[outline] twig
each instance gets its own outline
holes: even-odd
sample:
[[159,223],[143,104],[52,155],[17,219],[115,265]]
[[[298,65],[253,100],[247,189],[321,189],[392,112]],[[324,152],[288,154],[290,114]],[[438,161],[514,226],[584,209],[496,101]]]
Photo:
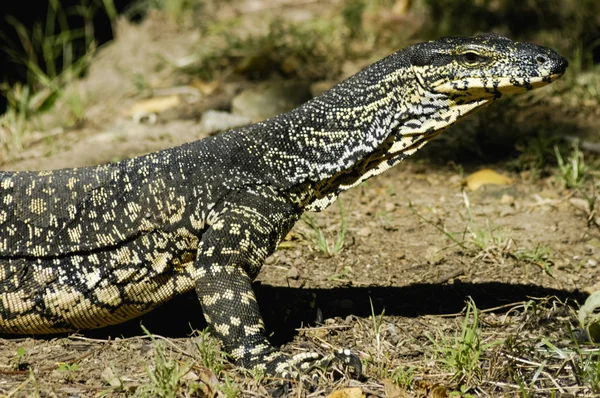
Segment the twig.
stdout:
[[166,342],[181,354],[190,357],[194,357],[186,352],[182,350],[174,343],[170,339],[160,335],[150,334],[151,335],[137,336],[124,338],[117,340],[105,339],[107,340],[101,339],[95,339],[77,335],[69,336],[69,338],[79,340],[95,342],[103,343],[125,341],[129,341],[141,339],[150,339],[157,338],[162,340]]
[[411,212],[422,220],[429,224],[445,235],[460,247],[464,250],[467,251],[469,250],[463,243],[459,241],[451,234],[444,229],[441,228],[418,213],[416,211],[413,207],[411,202],[409,202],[409,208]]
[[288,8],[304,6],[320,2],[322,0],[297,0],[297,1],[286,3],[271,5],[260,7],[255,8],[250,10],[242,11],[241,14],[247,14],[260,13],[271,10],[283,8]]
[[561,393],[564,393],[565,391],[557,382],[551,375],[547,372],[542,371],[543,374],[547,376]]
[[[513,308],[524,307],[526,303],[527,302],[518,302],[514,303],[511,303],[498,306],[486,309],[477,310],[481,313],[489,313],[502,309],[507,308],[511,308],[511,311]],[[438,316],[443,318],[450,317],[454,317],[464,315],[462,314],[464,313],[460,312],[459,313],[455,313],[438,315],[428,315],[431,316]]]
[[330,330],[345,329],[352,328],[352,326],[350,325],[333,325],[329,326],[325,326],[309,327],[304,327],[294,329],[297,331],[307,331],[326,330]]
[[465,274],[465,270],[461,268],[459,269],[448,272],[432,282],[434,284],[441,284],[445,283],[451,279],[453,279],[457,277]]

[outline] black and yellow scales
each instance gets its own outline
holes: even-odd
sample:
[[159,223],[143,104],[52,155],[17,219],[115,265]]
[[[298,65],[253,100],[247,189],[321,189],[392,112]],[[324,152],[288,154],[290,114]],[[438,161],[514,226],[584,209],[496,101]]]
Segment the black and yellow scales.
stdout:
[[[320,211],[334,202],[339,194],[402,161],[459,119],[506,94],[526,91],[549,84],[564,73],[568,62],[549,48],[517,42],[490,33],[468,38],[449,38],[413,45],[384,58],[298,108],[268,120],[174,148],[107,165],[54,171],[0,172],[0,333],[13,334],[51,333],[103,327],[137,317],[178,295],[196,289],[206,320],[225,349],[238,364],[282,376],[295,376],[324,359],[312,353],[288,356],[270,346],[251,285],[266,257],[271,254],[304,211]],[[334,354],[360,367],[348,349]]]

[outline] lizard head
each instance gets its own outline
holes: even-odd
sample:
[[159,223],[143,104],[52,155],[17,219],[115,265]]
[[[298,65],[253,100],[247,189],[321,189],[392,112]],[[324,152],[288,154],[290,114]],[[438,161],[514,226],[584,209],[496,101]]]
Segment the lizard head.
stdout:
[[[409,59],[411,72],[417,83],[409,88],[403,95],[404,102],[396,116],[396,122],[393,126],[392,144],[387,153],[392,156],[398,155],[407,156],[413,153],[458,120],[505,94],[522,92],[546,85],[563,75],[568,65],[566,59],[550,49],[529,43],[516,42],[504,37],[489,33],[471,37],[454,37],[413,45],[406,50],[406,54]],[[392,163],[400,161],[396,158]]]
[[504,94],[518,93],[546,85],[563,75],[569,62],[551,49],[528,43],[516,42],[504,37],[489,33],[467,38],[444,38],[434,41],[413,46],[411,58],[412,69],[423,88],[428,91],[447,95],[452,99],[462,102],[469,102],[497,98]]

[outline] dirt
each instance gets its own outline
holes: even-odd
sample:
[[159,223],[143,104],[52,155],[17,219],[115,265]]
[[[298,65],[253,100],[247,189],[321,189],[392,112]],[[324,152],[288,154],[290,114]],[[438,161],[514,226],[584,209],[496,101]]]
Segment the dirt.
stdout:
[[[342,215],[337,204],[314,217],[332,248],[346,220],[347,228],[340,253],[326,254],[316,248],[315,231],[300,220],[280,248],[265,264],[255,286],[272,340],[290,353],[313,348],[325,353],[341,347],[352,349],[363,361],[364,377],[353,381],[347,371],[328,373],[313,392],[294,383],[288,394],[318,396],[348,387],[356,387],[369,396],[442,396],[466,386],[462,396],[522,396],[524,390],[531,396],[593,396],[592,383],[581,370],[594,351],[578,347],[571,332],[579,333],[575,311],[589,293],[600,289],[600,234],[597,227],[589,224],[573,190],[564,189],[553,174],[536,179],[511,171],[507,161],[485,162],[486,155],[466,164],[463,176],[452,164],[441,164],[431,150],[340,196]],[[117,396],[135,394],[158,397],[160,390],[152,380],[162,350],[172,368],[181,372],[177,395],[261,396],[272,392],[273,383],[255,378],[225,362],[216,367],[207,362],[207,350],[218,350],[213,339],[191,331],[206,328],[198,301],[193,295],[179,298],[140,319],[106,329],[65,336],[0,339],[0,393],[9,396]],[[190,52],[193,34],[175,28],[156,15],[137,27],[123,22],[117,41],[101,51],[86,77],[72,88],[85,97],[86,117],[82,125],[61,129],[60,111],[47,117],[45,130],[15,160],[0,166],[5,170],[37,170],[100,164],[169,147],[207,136],[197,125],[204,109],[227,109],[232,97],[251,82],[233,78],[199,99],[182,96],[180,105],[159,114],[155,124],[133,121],[126,111],[144,95],[132,83],[132,76],[142,73],[154,88],[181,87],[180,78],[159,67],[161,59],[176,60]],[[457,376],[454,368],[444,365],[445,347],[454,347],[463,327],[465,303],[471,299],[479,310],[481,356],[475,369]],[[488,185],[474,192],[464,187],[464,176],[487,167],[514,179],[511,185]],[[515,253],[545,249],[544,260],[526,261]],[[539,114],[552,112],[552,98],[561,98],[550,90]],[[466,125],[460,124],[444,134],[460,135]],[[493,236],[477,247],[476,236]],[[142,331],[140,323],[156,336],[153,340]],[[502,120],[506,129],[512,128],[516,120]],[[596,108],[581,117],[583,127]],[[580,118],[568,120],[577,128]]]

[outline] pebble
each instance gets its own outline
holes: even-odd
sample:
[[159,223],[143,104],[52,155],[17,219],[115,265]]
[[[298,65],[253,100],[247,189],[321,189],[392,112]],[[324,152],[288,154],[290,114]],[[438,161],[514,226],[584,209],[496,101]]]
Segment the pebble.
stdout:
[[209,110],[203,113],[200,123],[200,129],[205,133],[211,135],[234,128],[243,126],[251,123],[251,119],[245,116],[222,111]]
[[277,81],[264,83],[243,91],[232,99],[232,113],[234,113],[248,118],[255,122],[263,120],[291,110],[305,102],[311,98],[310,87],[307,83],[300,81],[289,80],[285,81]]

